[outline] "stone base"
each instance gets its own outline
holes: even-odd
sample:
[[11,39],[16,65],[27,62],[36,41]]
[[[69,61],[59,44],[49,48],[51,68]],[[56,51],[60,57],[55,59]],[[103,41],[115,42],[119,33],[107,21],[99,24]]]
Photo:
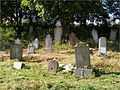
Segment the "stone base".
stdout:
[[88,77],[92,75],[92,73],[93,69],[88,69],[78,68],[76,69],[75,69],[74,73],[76,77],[83,78],[84,77]]

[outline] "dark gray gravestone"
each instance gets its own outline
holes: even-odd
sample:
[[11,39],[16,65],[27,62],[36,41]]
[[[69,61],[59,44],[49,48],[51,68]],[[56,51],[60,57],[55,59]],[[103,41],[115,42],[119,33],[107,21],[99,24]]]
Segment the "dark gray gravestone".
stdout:
[[45,48],[47,52],[52,52],[52,39],[50,35],[51,34],[48,34],[45,39]]
[[17,69],[21,69],[26,65],[21,62],[14,62],[13,68]]
[[76,37],[74,33],[73,32],[69,34],[69,40],[71,45],[74,46],[76,43]]
[[100,37],[99,40],[99,53],[105,55],[107,55],[106,44],[106,38],[104,37]]
[[49,62],[48,65],[48,71],[50,72],[54,72],[58,71],[59,63],[57,61],[53,60]]
[[57,43],[61,43],[62,30],[62,26],[60,21],[57,21],[56,26],[54,29],[54,42]]
[[74,73],[76,77],[82,78],[92,76],[92,73],[93,69],[86,69],[82,68],[79,68],[75,69]]
[[110,36],[110,40],[115,40],[116,38],[117,31],[115,30],[111,30]]
[[98,34],[96,30],[94,28],[91,33],[94,41],[96,43],[98,43]]
[[34,42],[33,40],[33,44],[36,50],[37,49],[39,48],[39,42],[38,38],[35,38]]
[[35,48],[33,44],[31,42],[28,46],[28,54],[31,54],[35,53]]
[[81,45],[76,45],[75,48],[75,54],[76,60],[77,68],[84,68],[86,65],[86,67],[90,66],[90,57],[89,46],[83,45],[85,44],[79,44]]
[[22,52],[23,54],[22,46],[19,44],[15,44],[11,46],[10,51],[10,59],[22,59]]

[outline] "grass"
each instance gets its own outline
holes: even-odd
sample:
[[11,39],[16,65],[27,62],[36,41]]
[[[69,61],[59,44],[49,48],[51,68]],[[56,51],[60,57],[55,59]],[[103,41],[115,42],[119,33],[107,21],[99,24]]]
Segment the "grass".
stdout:
[[96,71],[99,75],[100,73],[99,77],[95,77],[93,76],[82,79],[80,79],[76,78],[72,72],[65,72],[61,71],[56,73],[49,73],[47,70],[48,61],[53,59],[54,57],[59,63],[66,64],[70,63],[74,66],[76,66],[74,51],[75,50],[71,47],[67,47],[64,45],[62,46],[53,46],[54,51],[51,53],[46,53],[43,48],[42,48],[38,50],[37,51],[38,54],[29,55],[26,53],[24,53],[24,58],[26,61],[24,62],[26,66],[25,68],[18,70],[17,70],[12,67],[14,62],[14,60],[9,60],[9,58],[7,58],[2,62],[0,62],[0,90],[120,90],[120,74],[119,76],[120,68],[119,54],[118,52],[108,51],[108,55],[110,56],[110,59],[106,59],[102,57],[99,56],[98,51],[93,51],[93,54],[90,55],[91,59],[91,67],[92,67],[98,71]]

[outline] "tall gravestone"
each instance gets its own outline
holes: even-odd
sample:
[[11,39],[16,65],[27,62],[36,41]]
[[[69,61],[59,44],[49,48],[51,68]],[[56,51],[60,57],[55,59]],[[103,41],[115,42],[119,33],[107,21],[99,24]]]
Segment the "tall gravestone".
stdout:
[[35,38],[34,42],[33,40],[33,44],[36,50],[37,49],[39,48],[39,42],[38,38]]
[[79,44],[81,45],[76,45],[75,48],[75,54],[76,60],[77,68],[84,68],[86,65],[86,67],[90,66],[90,57],[89,46],[87,46],[84,44]]
[[22,46],[19,44],[15,44],[11,46],[10,49],[10,59],[22,59],[22,55],[23,51],[22,50]]
[[76,36],[73,32],[69,34],[69,40],[71,45],[74,46],[76,43]]
[[96,30],[94,28],[91,32],[93,39],[95,43],[98,43],[98,34]]
[[116,38],[117,31],[115,30],[111,30],[110,36],[110,40],[115,40]]
[[28,54],[34,54],[35,52],[35,48],[33,44],[34,43],[30,43],[28,46]]
[[51,34],[48,34],[45,39],[45,48],[47,52],[52,52],[52,39],[50,35]]
[[106,38],[104,37],[100,37],[99,40],[99,53],[105,55],[107,55],[106,42]]
[[33,28],[34,30],[33,26],[30,26],[29,32],[29,36],[31,37],[29,37],[32,41],[34,37],[33,32]]
[[62,31],[62,26],[60,21],[61,20],[57,21],[56,26],[54,29],[54,42],[57,43],[61,43]]
[[21,44],[21,41],[18,37],[15,41],[15,44]]

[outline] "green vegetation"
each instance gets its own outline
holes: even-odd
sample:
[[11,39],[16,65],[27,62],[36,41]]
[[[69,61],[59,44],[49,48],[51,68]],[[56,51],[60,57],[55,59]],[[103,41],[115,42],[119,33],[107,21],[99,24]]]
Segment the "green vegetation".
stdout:
[[[108,51],[109,56],[110,54],[110,58],[109,60],[99,56],[97,52],[98,51],[93,51],[93,53],[91,56],[91,67],[92,67],[97,70],[95,71],[94,71],[96,76],[99,76],[97,77],[93,76],[82,79],[79,79],[75,77],[73,72],[65,72],[61,71],[56,73],[49,73],[47,70],[48,61],[46,60],[50,60],[47,58],[54,57],[60,63],[66,64],[70,63],[74,66],[76,66],[75,61],[75,57],[73,48],[69,47],[67,47],[68,45],[59,46],[58,44],[58,48],[56,45],[55,47],[59,49],[56,50],[53,46],[54,51],[51,53],[46,54],[42,47],[42,49],[37,50],[38,54],[34,55],[29,55],[25,54],[27,58],[23,57],[26,61],[24,62],[26,66],[23,69],[17,70],[12,67],[14,61],[5,59],[3,62],[0,62],[0,89],[3,90],[119,90],[120,88],[120,76],[119,74],[120,70],[119,53],[110,51]],[[31,62],[27,60],[30,56],[32,57],[32,61],[35,61],[39,59],[44,60],[39,63],[35,62]]]
[[12,28],[14,27],[5,27],[4,25],[0,25],[0,46],[7,45],[8,45],[16,39],[14,39],[15,37],[16,33],[14,29]]
[[49,73],[44,69],[43,69],[39,63],[31,63],[26,62],[24,63],[28,66],[27,67],[20,70],[13,69],[12,67],[13,61],[9,61],[8,59],[8,61],[0,63],[0,88],[3,90],[11,90],[9,89],[16,90],[30,90],[28,89],[37,90],[119,90],[120,88],[120,76],[118,75],[113,74],[107,75],[102,75],[101,77],[95,78],[94,77],[82,79],[78,80],[80,79],[75,78],[73,74],[71,73],[65,73],[61,72],[55,73]]

